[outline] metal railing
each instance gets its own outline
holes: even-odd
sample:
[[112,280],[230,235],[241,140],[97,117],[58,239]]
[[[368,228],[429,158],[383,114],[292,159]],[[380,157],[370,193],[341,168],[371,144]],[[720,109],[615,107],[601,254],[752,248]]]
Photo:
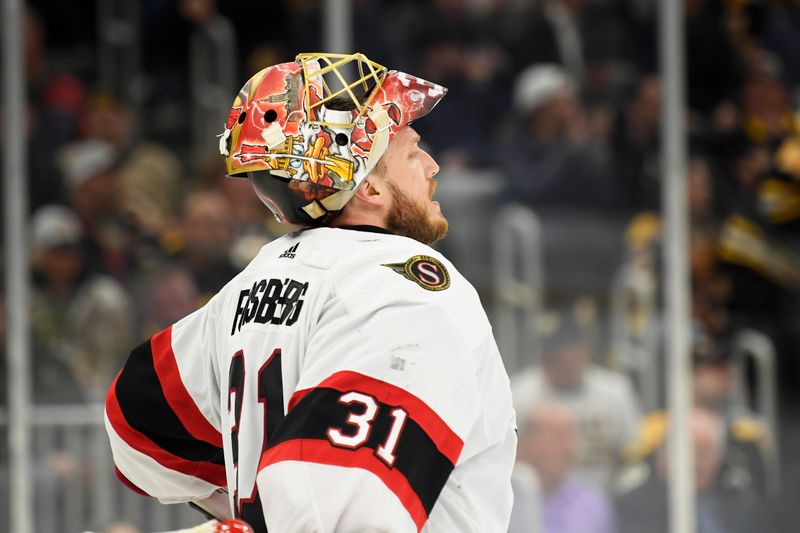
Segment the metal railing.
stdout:
[[[772,494],[778,494],[781,486],[781,475],[779,445],[779,432],[776,377],[776,356],[774,346],[770,338],[765,334],[752,329],[744,329],[736,334],[733,343],[734,395],[737,406],[742,408],[747,412],[755,413],[758,418],[766,427],[770,443],[765,459],[767,489]],[[748,368],[748,361],[752,361],[755,374],[752,388],[748,386],[746,369]]]
[[661,334],[661,317],[657,294],[657,279],[653,271],[635,261],[630,261],[621,268],[613,278],[610,291],[609,304],[611,334],[609,352],[610,366],[631,377],[636,389],[644,411],[650,412],[660,408],[663,395],[663,387],[659,365]]
[[495,292],[494,321],[495,335],[509,374],[521,370],[525,362],[538,362],[539,350],[539,337],[536,325],[543,306],[543,263],[541,223],[531,208],[519,205],[508,205],[501,210],[494,222],[492,239],[493,283]]
[[[199,513],[184,505],[162,505],[155,500],[136,495],[115,478],[113,462],[103,423],[103,410],[101,405],[33,406],[31,419],[33,468],[30,473],[35,501],[34,531],[38,533],[79,533],[87,530],[101,531],[113,522],[129,522],[144,531],[165,531],[200,523],[203,519]],[[0,477],[0,527],[9,532],[10,525],[4,523],[8,518],[9,486],[7,477],[4,472]],[[7,430],[8,418],[5,410],[0,410],[0,432],[4,437]],[[0,457],[0,473],[8,466],[8,458]]]

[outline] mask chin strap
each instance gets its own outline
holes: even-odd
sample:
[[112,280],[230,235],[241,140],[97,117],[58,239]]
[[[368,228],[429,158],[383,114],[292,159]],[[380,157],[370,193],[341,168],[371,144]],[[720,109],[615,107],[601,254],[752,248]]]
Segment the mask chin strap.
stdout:
[[368,113],[368,115],[375,125],[377,130],[373,138],[373,142],[367,162],[367,168],[364,176],[368,175],[382,156],[388,147],[391,128],[393,123],[386,110],[382,106]]
[[330,212],[341,210],[352,197],[358,187],[369,174],[385,152],[388,147],[390,139],[391,127],[393,123],[386,110],[382,106],[372,111],[368,115],[375,125],[376,129],[367,162],[365,172],[361,173],[361,178],[356,182],[351,190],[341,190],[321,200],[312,202],[301,208],[310,216],[316,220]]

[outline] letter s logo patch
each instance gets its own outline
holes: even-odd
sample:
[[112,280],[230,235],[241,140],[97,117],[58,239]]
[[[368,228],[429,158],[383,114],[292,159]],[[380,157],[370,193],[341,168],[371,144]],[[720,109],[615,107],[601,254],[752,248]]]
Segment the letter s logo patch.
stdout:
[[430,256],[420,255],[412,257],[403,263],[393,263],[381,265],[387,267],[426,290],[433,291],[441,291],[450,287],[450,276],[445,266],[438,260]]

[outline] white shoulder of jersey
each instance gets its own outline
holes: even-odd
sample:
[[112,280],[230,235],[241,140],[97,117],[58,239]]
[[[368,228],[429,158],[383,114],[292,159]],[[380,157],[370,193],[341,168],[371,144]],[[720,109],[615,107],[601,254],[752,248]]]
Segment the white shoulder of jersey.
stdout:
[[338,295],[346,298],[349,307],[354,310],[369,302],[365,309],[382,305],[413,302],[441,307],[460,324],[465,335],[479,343],[490,327],[477,294],[473,287],[445,256],[431,247],[406,237],[387,234],[331,229],[324,233],[320,231],[319,238],[331,255],[337,256],[334,275]]

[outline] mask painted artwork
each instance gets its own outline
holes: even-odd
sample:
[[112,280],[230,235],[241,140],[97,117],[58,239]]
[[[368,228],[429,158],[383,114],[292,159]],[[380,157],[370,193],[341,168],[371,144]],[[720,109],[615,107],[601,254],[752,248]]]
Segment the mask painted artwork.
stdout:
[[294,62],[283,63],[261,70],[243,86],[232,106],[220,143],[220,151],[225,157],[228,176],[249,177],[259,197],[281,222],[308,226],[321,225],[332,219],[343,207],[386,150],[389,142],[400,129],[429,112],[447,92],[445,88],[405,73],[390,71],[361,54],[299,54]]

